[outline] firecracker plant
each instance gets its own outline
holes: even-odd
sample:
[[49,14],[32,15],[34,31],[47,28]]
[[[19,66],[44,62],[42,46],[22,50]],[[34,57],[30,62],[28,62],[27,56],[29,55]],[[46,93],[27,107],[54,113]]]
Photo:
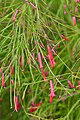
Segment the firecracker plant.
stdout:
[[57,120],[80,120],[80,0],[0,0],[0,120]]

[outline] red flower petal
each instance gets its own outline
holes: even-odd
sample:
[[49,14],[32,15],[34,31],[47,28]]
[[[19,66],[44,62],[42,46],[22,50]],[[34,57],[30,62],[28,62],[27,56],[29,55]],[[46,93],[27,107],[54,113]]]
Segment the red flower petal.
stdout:
[[31,2],[28,3],[36,10],[36,6]]
[[33,108],[33,107],[30,109],[30,113],[34,112],[34,110],[35,112],[37,108]]
[[40,65],[40,69],[42,69],[43,68],[41,56],[40,52],[38,52],[38,60]]
[[74,25],[75,27],[76,25],[76,17],[74,15],[72,18]]
[[47,45],[48,52],[48,56],[50,63],[51,67],[54,68],[55,63],[51,50],[49,45]]
[[70,80],[68,80],[68,85],[69,83],[70,88],[74,88],[76,87],[72,84]]
[[45,74],[43,69],[41,69],[42,75],[44,79],[44,81],[47,81],[46,76],[46,74]]
[[63,35],[60,36],[65,40],[68,41],[68,38],[67,38]]
[[18,14],[18,10],[16,10],[12,19],[12,23],[14,23],[17,15]]

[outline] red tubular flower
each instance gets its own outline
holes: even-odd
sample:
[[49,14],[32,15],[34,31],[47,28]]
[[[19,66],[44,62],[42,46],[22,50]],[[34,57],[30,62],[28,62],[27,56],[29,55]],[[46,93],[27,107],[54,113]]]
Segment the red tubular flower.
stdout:
[[40,47],[44,48],[43,44],[40,44]]
[[56,48],[56,45],[54,44],[52,44],[54,49]]
[[43,69],[41,69],[42,75],[44,79],[45,83],[47,81],[46,76],[46,75]]
[[12,23],[14,23],[17,15],[18,14],[18,10],[16,10],[12,19]]
[[76,17],[74,15],[72,18],[74,25],[75,27],[76,25]]
[[11,80],[11,83],[14,84],[14,80]]
[[76,0],[76,3],[80,2],[80,0]]
[[45,74],[47,77],[49,74],[49,72],[47,70]]
[[58,44],[58,48],[60,48],[60,44]]
[[52,103],[54,97],[56,96],[54,92],[54,88],[52,82],[52,80],[50,80],[50,103]]
[[67,38],[63,35],[60,36],[65,40],[68,41],[68,38]]
[[27,63],[30,64],[31,60],[29,56]]
[[63,6],[65,10],[67,7],[66,5]]
[[80,90],[80,79],[78,82],[78,90]]
[[14,100],[15,106],[15,111],[18,112],[18,103],[19,105],[18,100],[18,96],[15,96],[15,102]]
[[42,103],[43,102],[39,102],[36,106],[37,107],[39,107]]
[[64,11],[64,14],[66,14],[66,11]]
[[5,82],[4,77],[4,73],[2,73],[2,87],[5,87]]
[[54,55],[57,55],[56,50],[55,52],[54,48],[52,48],[52,53],[53,51]]
[[66,97],[63,97],[62,100],[63,103],[66,99]]
[[14,67],[12,65],[10,68],[10,74],[13,75],[14,73]]
[[50,102],[52,105],[53,99],[53,98],[50,94]]
[[24,60],[23,56],[21,57],[20,58],[20,65],[21,67],[24,66]]
[[68,85],[69,83],[70,88],[74,88],[76,87],[72,84],[70,80],[68,80]]
[[38,59],[40,66],[39,68],[42,69],[43,68],[41,56],[40,52],[38,52]]
[[28,3],[36,10],[36,6],[31,2]]
[[34,110],[35,112],[37,108],[36,107],[32,107],[30,110],[30,113],[34,112]]
[[39,69],[40,67],[42,74],[43,79],[44,77],[44,81],[47,81],[45,71],[44,73],[43,66],[41,56],[40,52],[38,52],[38,56],[39,66],[40,64]]
[[78,7],[75,7],[75,12],[78,12]]
[[31,104],[32,108],[33,107],[35,106],[33,101]]
[[50,63],[51,67],[54,68],[55,63],[51,50],[49,45],[47,45],[48,52],[48,56]]
[[53,84],[51,79],[50,81],[50,93],[53,97],[56,96],[54,92],[54,89]]
[[18,110],[22,109],[21,108],[21,104],[18,104]]
[[30,112],[31,113],[37,110],[37,108],[43,103],[41,102],[40,102],[34,107],[35,106],[31,107]]
[[21,107],[21,104],[19,104],[18,97],[19,96],[15,96],[14,102],[15,106],[15,111],[18,112],[18,111]]

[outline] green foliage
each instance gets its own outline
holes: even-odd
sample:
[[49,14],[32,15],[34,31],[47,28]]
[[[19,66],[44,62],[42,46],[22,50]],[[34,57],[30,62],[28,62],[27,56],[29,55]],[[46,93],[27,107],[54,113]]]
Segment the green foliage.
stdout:
[[[79,12],[75,12],[76,5],[79,9],[80,3],[75,3],[75,0],[71,1],[72,0],[34,0],[27,2],[23,0],[0,0],[0,69],[2,69],[5,76],[5,82],[6,86],[4,89],[1,85],[1,72],[0,75],[0,98],[2,98],[2,103],[0,100],[0,119],[3,120],[32,120],[79,120],[80,112],[79,108],[80,98],[80,90],[78,90],[78,82],[80,79],[80,37],[79,39],[80,33],[80,8]],[[56,63],[54,67],[55,68],[51,68],[49,60],[47,56],[48,55],[47,44],[53,49],[53,44],[56,46],[55,50],[57,53],[55,56],[53,52],[54,59]],[[41,74],[41,70],[39,68],[39,63],[37,59],[38,57],[38,52],[45,56],[42,60],[45,72],[47,71],[50,73],[47,77],[47,82],[45,82]],[[50,80],[52,80],[54,85],[54,90],[56,94],[51,105],[49,101],[50,91]],[[21,105],[20,111],[16,112],[14,110],[14,96],[19,96],[19,102]],[[30,114],[31,103],[34,102],[35,104],[40,103],[38,102],[42,101],[42,103],[36,111]],[[74,26],[72,18],[75,15],[78,25]],[[71,89],[68,83],[69,79],[76,88]],[[10,73],[10,67],[14,65],[14,73],[12,76]],[[12,22],[13,17],[16,10],[18,10],[18,12],[14,22]],[[68,41],[62,39],[61,34],[67,37]],[[28,2],[31,2],[36,6],[35,10]],[[22,57],[23,63],[20,67],[20,60]],[[12,79],[14,80],[14,84],[10,84]],[[68,7],[64,8],[64,6],[65,5]],[[63,12],[66,11],[66,14]],[[72,10],[72,12],[69,11]]]

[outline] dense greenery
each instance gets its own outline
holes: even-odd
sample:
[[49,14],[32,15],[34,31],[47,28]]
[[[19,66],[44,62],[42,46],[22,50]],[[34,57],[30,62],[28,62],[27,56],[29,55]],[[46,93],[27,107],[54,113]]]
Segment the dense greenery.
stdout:
[[[76,0],[27,0],[0,0],[0,120],[58,120],[80,120],[80,90],[79,86],[80,74],[80,7],[80,2],[76,2]],[[52,80],[54,87],[54,91],[56,95],[53,99],[52,105],[50,102],[50,80]],[[50,46],[51,52],[54,58],[55,64],[53,68],[52,68],[49,60],[49,56],[48,45]],[[19,103],[20,107],[17,113],[15,110],[15,106],[14,101],[15,96],[18,96]],[[32,102],[37,106],[38,103],[43,102],[34,112],[30,112]],[[39,68],[39,52],[42,60],[43,68]],[[2,87],[2,74],[4,74],[5,85]],[[44,80],[44,75],[41,73],[43,69],[46,76],[46,83]],[[74,25],[73,17],[77,18],[76,19],[76,25]],[[14,16],[16,10],[18,10],[15,17]],[[69,80],[73,86],[70,87]],[[13,84],[12,82],[13,79]]]

